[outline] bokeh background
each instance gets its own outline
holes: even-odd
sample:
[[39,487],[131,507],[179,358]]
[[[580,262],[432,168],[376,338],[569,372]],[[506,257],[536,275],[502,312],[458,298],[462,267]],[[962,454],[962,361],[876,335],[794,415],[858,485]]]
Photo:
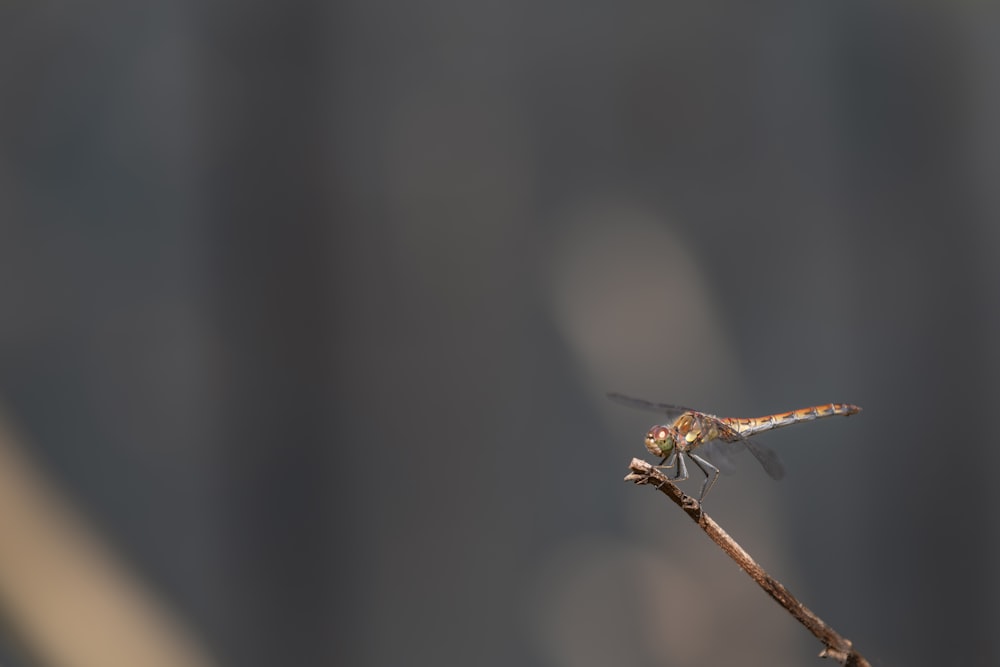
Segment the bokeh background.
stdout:
[[194,2],[12,2],[0,5],[0,565],[0,660],[16,667],[94,665],[809,665],[820,646],[747,579],[675,508],[654,492],[621,481],[655,415],[629,411],[603,398],[608,389],[742,417],[837,400],[863,405],[863,415],[794,427],[762,438],[783,456],[789,476],[775,484],[749,459],[709,497],[710,513],[774,575],[878,665],[997,665],[998,577],[997,409],[1000,379],[1000,10],[990,2],[601,2]]

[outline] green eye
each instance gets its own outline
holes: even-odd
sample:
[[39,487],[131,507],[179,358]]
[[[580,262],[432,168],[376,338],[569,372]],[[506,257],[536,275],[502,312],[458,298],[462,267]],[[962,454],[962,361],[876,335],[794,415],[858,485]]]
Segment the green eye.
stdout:
[[669,428],[662,426],[654,426],[647,434],[645,441],[645,445],[648,451],[657,456],[663,457],[668,456],[675,446],[675,436]]

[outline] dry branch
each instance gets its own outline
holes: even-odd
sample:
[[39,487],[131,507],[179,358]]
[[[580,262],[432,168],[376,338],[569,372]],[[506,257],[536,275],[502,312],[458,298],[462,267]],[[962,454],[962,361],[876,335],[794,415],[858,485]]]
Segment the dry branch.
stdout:
[[631,473],[625,477],[625,481],[654,486],[678,505],[689,517],[755,581],[776,601],[790,613],[824,644],[824,650],[818,655],[834,659],[847,667],[870,667],[866,659],[853,649],[851,641],[841,636],[799,601],[779,582],[763,570],[740,545],[735,542],[722,528],[703,511],[697,500],[685,494],[657,469],[647,462],[639,459],[633,459],[630,466]]

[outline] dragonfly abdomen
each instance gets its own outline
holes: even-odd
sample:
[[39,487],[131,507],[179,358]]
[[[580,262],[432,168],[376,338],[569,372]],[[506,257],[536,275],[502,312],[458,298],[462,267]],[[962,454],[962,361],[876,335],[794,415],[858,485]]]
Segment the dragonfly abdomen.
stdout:
[[754,418],[726,418],[722,420],[745,437],[793,424],[831,416],[849,416],[861,412],[861,408],[851,404],[840,404],[832,403]]

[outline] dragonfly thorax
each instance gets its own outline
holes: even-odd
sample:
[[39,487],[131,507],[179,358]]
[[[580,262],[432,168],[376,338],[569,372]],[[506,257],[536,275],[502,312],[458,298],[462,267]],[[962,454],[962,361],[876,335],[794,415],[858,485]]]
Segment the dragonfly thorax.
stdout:
[[678,435],[674,428],[661,425],[656,425],[648,430],[645,440],[645,445],[648,451],[652,454],[659,457],[668,457],[680,440]]
[[712,421],[702,419],[700,415],[688,412],[681,415],[674,423],[673,428],[687,446],[692,448],[718,438],[720,434],[717,425]]

